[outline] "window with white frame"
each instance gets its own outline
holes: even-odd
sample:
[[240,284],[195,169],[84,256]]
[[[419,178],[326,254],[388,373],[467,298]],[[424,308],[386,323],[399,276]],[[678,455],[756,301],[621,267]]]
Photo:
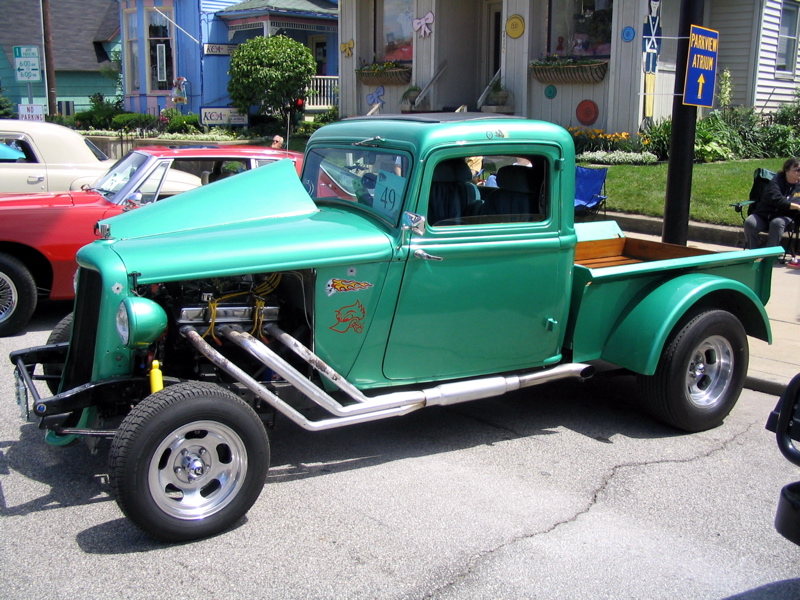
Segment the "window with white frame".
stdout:
[[174,76],[174,65],[172,31],[172,10],[163,8],[148,10],[146,14],[149,76],[149,91],[162,91],[167,92],[172,89]]
[[375,0],[375,11],[378,16],[376,20],[376,57],[380,60],[387,61],[410,62],[412,58],[414,32],[413,27],[413,0]]
[[550,14],[549,53],[562,56],[591,56],[606,57],[610,55],[613,6],[611,0],[550,0],[549,7]]
[[798,41],[798,17],[800,14],[800,5],[796,2],[792,2],[784,1],[782,7],[778,41],[778,45],[776,61],[776,70],[785,72],[794,73],[797,63]]
[[126,33],[125,38],[126,49],[125,58],[126,64],[125,71],[127,79],[127,88],[131,91],[136,91],[140,90],[139,51],[138,45],[139,41],[137,12],[133,11],[127,11],[124,16]]

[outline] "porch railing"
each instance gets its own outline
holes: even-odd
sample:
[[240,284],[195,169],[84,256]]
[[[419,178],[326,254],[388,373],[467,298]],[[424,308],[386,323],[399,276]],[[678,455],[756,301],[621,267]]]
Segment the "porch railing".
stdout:
[[314,76],[308,88],[306,103],[306,110],[326,110],[338,104],[338,94],[339,80],[338,76]]

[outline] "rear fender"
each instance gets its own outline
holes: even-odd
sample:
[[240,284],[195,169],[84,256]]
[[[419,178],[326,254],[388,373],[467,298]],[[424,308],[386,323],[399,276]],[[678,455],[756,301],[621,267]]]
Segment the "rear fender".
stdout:
[[627,308],[611,331],[602,351],[601,359],[644,375],[654,374],[664,347],[671,333],[679,323],[685,322],[687,316],[696,314],[705,309],[721,309],[729,312],[738,318],[749,335],[771,343],[771,329],[766,311],[761,301],[749,287],[735,280],[705,274],[688,274],[667,281]]

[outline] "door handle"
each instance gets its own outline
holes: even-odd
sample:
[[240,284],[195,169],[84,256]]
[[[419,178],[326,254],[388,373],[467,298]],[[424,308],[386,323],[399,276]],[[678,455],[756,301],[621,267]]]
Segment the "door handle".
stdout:
[[426,260],[441,261],[444,259],[441,257],[432,255],[428,253],[421,249],[414,250],[414,256],[421,259]]
[[28,176],[27,181],[29,184],[33,184],[41,182],[45,179],[44,175],[37,175],[35,176],[31,175],[33,176]]

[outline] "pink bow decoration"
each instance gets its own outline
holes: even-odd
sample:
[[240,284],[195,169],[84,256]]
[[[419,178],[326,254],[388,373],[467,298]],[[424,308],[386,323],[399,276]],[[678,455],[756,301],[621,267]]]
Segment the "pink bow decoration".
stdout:
[[413,29],[420,32],[420,37],[425,37],[431,33],[431,29],[427,25],[433,23],[434,19],[433,13],[429,11],[422,19],[413,19]]

